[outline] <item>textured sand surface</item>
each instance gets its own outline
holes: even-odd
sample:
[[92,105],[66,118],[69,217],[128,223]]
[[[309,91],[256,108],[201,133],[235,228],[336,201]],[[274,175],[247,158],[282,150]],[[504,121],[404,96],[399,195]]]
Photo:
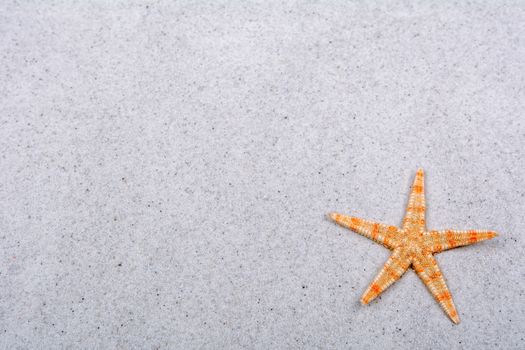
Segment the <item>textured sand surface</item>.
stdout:
[[[505,348],[523,348],[525,329],[525,222],[525,2],[506,1],[433,4],[429,1],[363,4],[346,2],[164,2],[2,1],[0,5],[0,348],[13,349],[322,348]],[[501,234],[494,240],[440,254],[437,258],[459,311],[461,324],[453,325],[412,270],[368,307],[358,300],[390,254],[385,248],[327,221],[326,214],[333,211],[400,225],[411,182],[418,166],[426,169],[427,228],[492,229]]]

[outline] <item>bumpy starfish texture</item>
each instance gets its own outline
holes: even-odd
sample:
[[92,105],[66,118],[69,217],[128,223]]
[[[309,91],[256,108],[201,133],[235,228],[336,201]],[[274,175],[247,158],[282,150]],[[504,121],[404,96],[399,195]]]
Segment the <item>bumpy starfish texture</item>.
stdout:
[[416,173],[403,223],[402,228],[335,213],[330,214],[331,219],[340,225],[350,229],[384,246],[393,252],[380,272],[362,296],[361,300],[362,304],[368,304],[402,276],[407,269],[411,267],[417,274],[446,313],[454,323],[459,324],[459,317],[445,280],[433,255],[446,250],[468,245],[493,238],[498,235],[492,231],[469,230],[465,231],[457,230],[426,231],[425,218],[424,174],[421,168]]

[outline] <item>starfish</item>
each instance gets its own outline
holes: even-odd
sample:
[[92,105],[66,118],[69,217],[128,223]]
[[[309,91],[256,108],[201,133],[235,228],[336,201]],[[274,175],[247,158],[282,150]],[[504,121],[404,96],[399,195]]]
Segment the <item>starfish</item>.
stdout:
[[366,305],[377,297],[405,273],[411,267],[424,283],[445,312],[455,324],[459,324],[459,317],[450,292],[434,256],[434,254],[458,247],[468,245],[496,237],[497,233],[492,231],[470,230],[454,230],[426,231],[425,223],[424,174],[422,169],[418,169],[412,187],[405,216],[401,228],[331,212],[330,218],[340,225],[383,245],[393,252],[380,272],[363,294],[361,302]]

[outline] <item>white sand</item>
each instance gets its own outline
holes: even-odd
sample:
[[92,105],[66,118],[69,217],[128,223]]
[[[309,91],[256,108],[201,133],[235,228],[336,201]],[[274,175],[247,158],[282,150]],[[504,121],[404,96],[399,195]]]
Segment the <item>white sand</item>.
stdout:
[[[525,139],[525,3],[511,2],[430,5],[431,1],[408,5],[362,5],[340,2],[288,4],[231,2],[187,4],[151,1],[107,5],[102,1],[77,6],[61,0],[35,4],[2,1],[0,14],[0,348],[19,349],[314,348],[522,348],[525,331],[524,291]],[[378,300],[365,307],[359,304],[360,296],[388,256],[388,250],[327,221],[326,213],[336,211],[400,225],[413,175],[419,165],[426,170],[428,228],[494,229],[502,235],[495,240],[440,254],[438,260],[457,305],[462,323],[454,327],[413,272],[408,273]]]

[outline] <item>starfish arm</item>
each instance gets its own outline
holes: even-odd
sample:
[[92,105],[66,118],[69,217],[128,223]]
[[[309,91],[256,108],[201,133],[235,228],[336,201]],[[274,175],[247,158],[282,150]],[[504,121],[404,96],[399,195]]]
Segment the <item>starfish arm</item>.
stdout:
[[362,296],[361,301],[363,304],[367,304],[378,296],[392,284],[399,279],[410,266],[410,261],[406,253],[405,253],[400,249],[396,249],[389,258],[377,276]]
[[459,318],[457,311],[453,302],[451,294],[447,286],[444,278],[434,257],[430,254],[420,255],[414,256],[412,264],[415,271],[445,312],[455,324],[459,324]]
[[424,171],[420,168],[417,172],[413,183],[411,191],[405,216],[403,220],[403,229],[407,230],[423,232],[425,228],[425,206],[424,183]]
[[423,236],[424,238],[424,243],[431,252],[436,253],[462,246],[465,246],[496,237],[498,234],[492,231],[472,230],[466,230],[462,231],[458,230],[443,230],[441,231],[435,231],[425,232]]
[[351,230],[376,242],[381,244],[390,249],[394,249],[396,238],[399,234],[399,230],[396,226],[391,226],[362,219],[355,217],[348,216],[336,213],[331,213],[330,218],[338,224]]

